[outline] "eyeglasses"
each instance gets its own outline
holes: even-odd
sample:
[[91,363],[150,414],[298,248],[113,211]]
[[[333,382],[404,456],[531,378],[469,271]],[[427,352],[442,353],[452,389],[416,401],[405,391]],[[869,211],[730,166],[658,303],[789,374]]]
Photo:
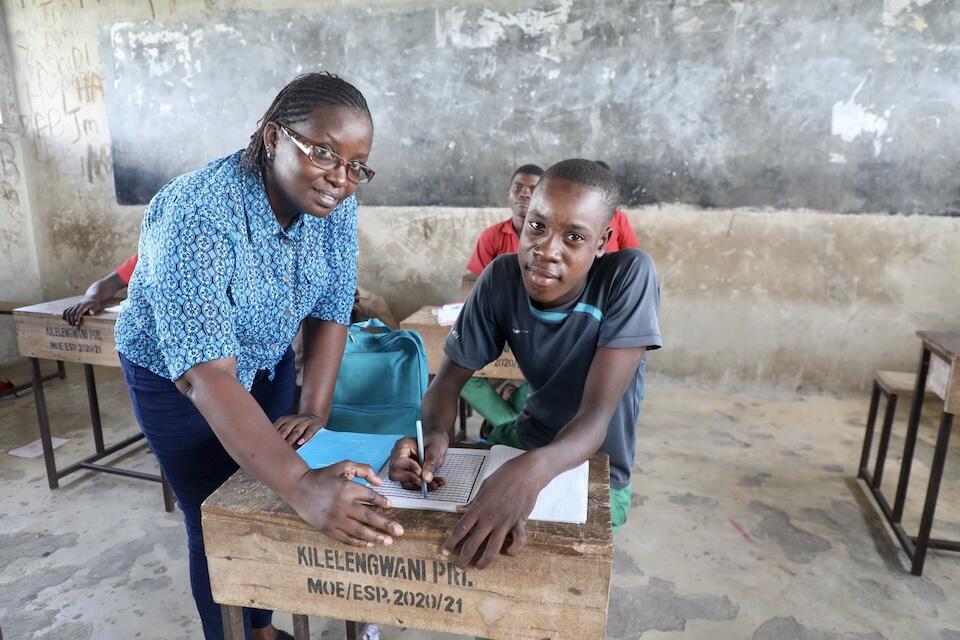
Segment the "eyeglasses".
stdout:
[[328,147],[312,144],[306,141],[295,132],[281,124],[275,123],[308,158],[317,168],[326,171],[337,169],[342,165],[347,166],[347,178],[353,182],[360,184],[368,184],[373,178],[376,172],[364,164],[357,161],[347,161]]

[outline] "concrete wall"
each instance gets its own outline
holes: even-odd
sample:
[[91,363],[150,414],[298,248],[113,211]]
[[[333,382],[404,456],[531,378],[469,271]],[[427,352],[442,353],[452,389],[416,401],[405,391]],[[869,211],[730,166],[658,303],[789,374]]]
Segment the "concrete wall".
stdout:
[[[916,329],[960,330],[960,298],[954,295],[954,274],[960,273],[960,219],[943,217],[831,214],[804,211],[700,210],[684,205],[663,205],[627,211],[643,248],[655,258],[662,287],[663,304],[661,322],[665,345],[651,360],[651,370],[675,378],[716,383],[727,387],[776,386],[831,389],[865,387],[874,368],[915,368],[919,345],[913,337]],[[362,278],[366,286],[385,297],[398,319],[424,304],[456,300],[471,241],[481,227],[504,217],[501,210],[364,208],[361,230]]]
[[[795,209],[773,211],[702,209],[689,205],[662,205],[629,211],[642,242],[657,261],[664,290],[663,331],[668,347],[653,357],[653,368],[659,375],[713,381],[735,386],[773,383],[788,386],[862,387],[874,366],[913,368],[917,346],[912,334],[918,328],[960,329],[952,277],[957,273],[960,238],[955,219],[929,216],[839,215]],[[12,234],[2,249],[17,266],[0,270],[2,295],[30,282],[30,272],[46,298],[77,294],[134,251],[142,208],[116,205],[98,30],[123,21],[211,20],[234,9],[300,8],[300,2],[169,0],[124,3],[71,0],[4,1],[23,136],[17,147],[21,217],[4,216],[0,232]],[[506,216],[498,209],[366,207],[361,212],[361,282],[387,298],[399,318],[420,305],[454,299],[470,246],[482,226]],[[897,22],[886,28],[905,29],[915,5],[899,2],[875,8],[886,16],[895,4]],[[945,2],[919,2],[927,10],[953,11]]]
[[[34,241],[27,186],[27,173],[22,145],[11,67],[9,42],[2,13],[0,16],[0,257],[0,299],[11,301],[40,301],[41,284]],[[17,357],[13,319],[8,316],[0,316],[0,363]]]

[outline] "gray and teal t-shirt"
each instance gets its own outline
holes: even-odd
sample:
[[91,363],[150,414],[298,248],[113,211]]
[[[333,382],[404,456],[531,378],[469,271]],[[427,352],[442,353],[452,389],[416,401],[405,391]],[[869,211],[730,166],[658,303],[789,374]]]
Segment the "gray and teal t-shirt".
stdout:
[[[446,355],[456,364],[476,371],[499,357],[507,343],[532,390],[517,423],[520,439],[528,449],[547,445],[578,412],[589,368],[597,349],[644,347],[650,350],[662,347],[659,323],[660,293],[653,260],[641,250],[629,249],[598,257],[591,269],[585,287],[578,297],[557,308],[535,309],[525,289],[516,253],[499,256],[483,270],[444,345]],[[621,488],[629,483],[635,450],[635,426],[644,392],[645,354],[611,421],[601,451],[610,455],[612,487]]]

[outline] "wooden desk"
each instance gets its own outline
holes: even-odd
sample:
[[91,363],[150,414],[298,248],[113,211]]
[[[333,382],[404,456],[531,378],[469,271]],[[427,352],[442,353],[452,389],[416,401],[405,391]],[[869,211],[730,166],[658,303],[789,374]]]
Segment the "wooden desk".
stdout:
[[[880,490],[879,486],[867,485],[911,562],[911,573],[921,576],[927,552],[930,548],[960,552],[960,542],[931,538],[932,527],[952,426],[954,414],[960,410],[960,333],[917,331],[922,344],[918,371],[904,445],[904,449],[894,505],[892,509]],[[907,534],[902,524],[902,520],[924,398],[929,390],[943,401],[940,421],[919,530],[917,536]]]
[[[61,318],[63,311],[80,300],[82,295],[14,309],[19,353],[30,361],[40,434],[49,486],[52,490],[58,488],[60,478],[83,469],[162,483],[165,511],[172,512],[174,504],[172,491],[161,475],[143,473],[102,464],[97,461],[143,439],[144,435],[140,432],[113,445],[105,447],[93,365],[116,367],[120,366],[114,340],[114,330],[117,314],[107,311],[91,316],[85,316],[80,327],[74,327]],[[39,359],[51,359],[83,364],[96,453],[62,469],[57,469],[51,438],[50,425],[40,373]],[[107,307],[120,301],[110,301]]]
[[529,521],[527,546],[514,558],[503,556],[487,570],[459,572],[439,552],[439,546],[458,519],[456,514],[410,510],[390,510],[388,515],[401,523],[406,533],[391,546],[360,549],[336,542],[307,525],[276,494],[241,470],[202,504],[202,526],[214,601],[223,605],[226,640],[243,639],[242,606],[293,612],[296,640],[308,640],[308,615],[487,637],[547,640],[604,638],[613,553],[609,496],[609,463],[605,454],[596,454],[590,461],[588,522],[584,526]]
[[[6,315],[13,316],[13,311],[17,308],[26,306],[30,303],[22,302],[0,301],[0,315]],[[0,399],[9,395],[18,396],[19,393],[28,389],[32,388],[33,381],[17,385],[0,392]],[[64,361],[57,359],[57,373],[50,374],[41,377],[41,384],[56,378],[61,379],[65,377]]]
[[[443,356],[443,344],[450,330],[449,326],[439,326],[435,312],[439,308],[435,306],[426,306],[400,322],[401,329],[412,329],[416,331],[422,336],[427,354],[429,374],[436,374]],[[523,380],[523,376],[509,348],[506,344],[504,350],[499,358],[474,374],[480,377],[515,380]]]
[[15,309],[21,307],[26,306],[30,303],[22,302],[0,301],[0,315],[12,315]]

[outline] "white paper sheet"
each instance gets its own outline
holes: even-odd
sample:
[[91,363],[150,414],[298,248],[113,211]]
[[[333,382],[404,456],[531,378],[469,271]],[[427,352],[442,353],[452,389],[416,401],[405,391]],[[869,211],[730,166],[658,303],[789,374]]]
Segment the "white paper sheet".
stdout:
[[[30,443],[30,444],[14,449],[8,451],[9,454],[18,457],[32,459],[39,457],[43,454],[42,443],[40,439]],[[69,441],[68,438],[51,437],[51,442],[54,449]]]
[[463,301],[455,303],[449,303],[440,307],[437,314],[438,324],[442,326],[452,326],[456,321],[464,305]]

